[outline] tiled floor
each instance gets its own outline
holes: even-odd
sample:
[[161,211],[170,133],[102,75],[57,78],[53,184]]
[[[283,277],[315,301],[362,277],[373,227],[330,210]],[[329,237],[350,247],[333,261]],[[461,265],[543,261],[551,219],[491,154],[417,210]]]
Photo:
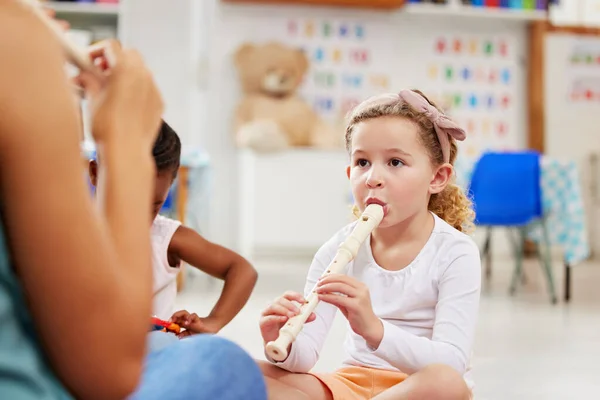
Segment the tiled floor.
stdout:
[[[561,303],[555,306],[550,304],[538,265],[534,260],[526,263],[527,282],[514,298],[508,295],[508,282],[512,267],[511,260],[495,260],[492,283],[484,288],[473,363],[476,382],[476,399],[481,400],[542,400],[600,399],[600,270],[600,263],[591,262],[577,267],[573,272],[573,297],[570,304]],[[263,358],[261,340],[257,324],[259,313],[266,304],[285,290],[302,290],[308,260],[265,260],[254,263],[261,274],[255,292],[245,308],[221,333],[241,345],[256,358]],[[178,300],[178,306],[204,314],[211,308],[219,294],[220,283],[195,275]],[[342,344],[345,330],[343,317],[338,315],[316,369],[329,370],[336,368],[342,356]],[[562,273],[560,263],[556,262],[556,288],[562,290]]]

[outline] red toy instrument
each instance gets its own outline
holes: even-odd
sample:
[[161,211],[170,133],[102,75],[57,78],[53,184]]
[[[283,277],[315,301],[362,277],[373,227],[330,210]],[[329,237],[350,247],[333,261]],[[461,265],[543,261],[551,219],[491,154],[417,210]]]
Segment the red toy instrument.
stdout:
[[181,330],[179,325],[166,321],[160,319],[156,317],[152,317],[151,319],[152,329],[150,330],[157,331],[155,330],[172,333],[179,334]]

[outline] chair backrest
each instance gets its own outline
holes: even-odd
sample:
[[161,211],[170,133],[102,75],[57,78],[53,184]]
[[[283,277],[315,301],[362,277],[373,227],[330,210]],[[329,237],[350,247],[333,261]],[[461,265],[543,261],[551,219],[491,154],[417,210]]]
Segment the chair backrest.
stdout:
[[[160,210],[161,214],[171,215],[175,213],[175,202],[174,198],[176,189],[174,184],[170,189],[167,197],[163,205]],[[86,175],[89,188],[91,193],[95,195],[96,188],[92,184],[90,180],[88,175]],[[88,158],[91,160],[95,160],[97,155],[96,150],[88,152]]]
[[175,211],[175,203],[174,198],[176,189],[173,185],[173,187],[171,187],[169,191],[166,199],[160,211],[161,214],[167,214],[172,215]]
[[542,217],[542,208],[540,178],[540,157],[539,153],[531,151],[521,152],[492,152],[484,153],[475,166],[472,176],[469,190],[473,200],[476,217],[474,222],[479,225],[521,225],[529,223],[532,219]]

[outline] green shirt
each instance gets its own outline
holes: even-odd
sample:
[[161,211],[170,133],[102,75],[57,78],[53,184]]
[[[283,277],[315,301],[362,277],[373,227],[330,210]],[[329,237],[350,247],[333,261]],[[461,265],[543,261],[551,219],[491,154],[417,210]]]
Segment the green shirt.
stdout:
[[71,399],[67,391],[60,383],[50,368],[39,344],[29,312],[25,302],[21,286],[19,281],[13,270],[3,231],[4,227],[0,219],[0,399],[23,400],[44,400]]

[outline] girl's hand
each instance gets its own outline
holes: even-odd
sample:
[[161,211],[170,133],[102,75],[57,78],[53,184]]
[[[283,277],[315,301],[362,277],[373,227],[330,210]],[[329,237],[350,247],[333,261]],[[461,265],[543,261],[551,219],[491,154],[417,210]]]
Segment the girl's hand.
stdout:
[[94,74],[84,71],[76,78],[76,82],[84,89],[89,99],[89,106],[92,122],[92,134],[96,142],[103,144],[107,141],[112,141],[115,137],[129,141],[136,147],[143,146],[142,149],[150,151],[159,130],[163,108],[163,101],[151,73],[144,63],[140,54],[134,50],[122,49],[119,43],[113,40],[109,40],[90,47],[90,56],[93,61],[105,74],[104,79],[100,79]]
[[363,283],[354,278],[341,274],[332,274],[318,280],[316,290],[320,301],[332,304],[338,308],[347,319],[353,331],[364,338],[370,347],[374,348],[378,348],[383,336],[383,326],[381,321],[374,313],[372,307],[368,287]]
[[170,321],[177,324],[184,329],[177,337],[182,338],[197,334],[215,334],[219,332],[224,325],[216,319],[211,317],[201,318],[195,313],[190,313],[185,310],[175,312],[170,319]]
[[[294,301],[301,304],[307,303],[300,293],[288,291],[278,298],[261,313],[261,317],[259,323],[261,334],[265,343],[276,340],[279,335],[279,331],[288,320],[290,318],[299,314],[300,310],[299,306],[293,303]],[[310,322],[314,321],[316,317],[312,312],[306,322]]]

